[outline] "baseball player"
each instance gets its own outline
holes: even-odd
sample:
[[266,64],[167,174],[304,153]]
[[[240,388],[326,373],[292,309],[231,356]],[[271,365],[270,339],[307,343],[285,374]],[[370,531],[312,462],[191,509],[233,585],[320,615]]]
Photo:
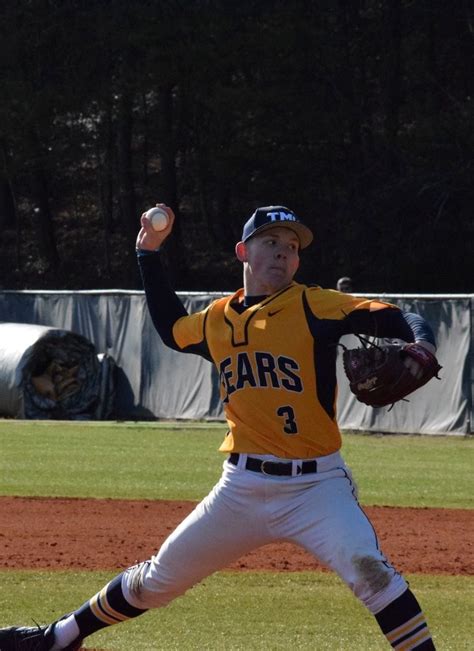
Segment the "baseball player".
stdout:
[[152,558],[126,569],[77,610],[44,627],[12,627],[0,630],[0,651],[78,649],[83,639],[100,629],[138,616],[150,609],[164,606],[213,572],[223,568],[256,547],[280,540],[299,544],[336,572],[376,619],[390,646],[401,651],[435,649],[422,608],[403,577],[383,554],[373,527],[359,503],[353,478],[340,453],[341,437],[336,418],[336,359],[338,338],[349,333],[396,337],[435,350],[435,342],[429,325],[419,315],[403,313],[393,305],[315,286],[305,286],[294,281],[301,251],[314,239],[311,231],[294,212],[283,206],[259,207],[245,224],[235,252],[243,267],[243,287],[231,296],[217,299],[199,313],[188,314],[169,284],[161,262],[160,248],[171,232],[175,218],[172,209],[160,203],[169,215],[169,225],[162,231],[155,231],[144,214],[137,240],[138,259],[151,318],[164,343],[176,350],[201,355],[215,364],[220,374],[222,400],[229,428],[219,450],[225,455],[222,477],[209,494],[175,530]]

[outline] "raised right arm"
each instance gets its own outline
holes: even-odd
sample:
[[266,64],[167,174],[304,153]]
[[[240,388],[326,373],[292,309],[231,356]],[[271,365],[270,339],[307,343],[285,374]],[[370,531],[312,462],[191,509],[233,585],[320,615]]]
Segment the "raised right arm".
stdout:
[[170,223],[164,231],[155,231],[146,216],[142,214],[141,223],[142,227],[137,237],[136,245],[138,262],[141,275],[149,312],[154,326],[165,345],[177,351],[197,354],[211,361],[207,345],[204,339],[184,347],[178,345],[173,334],[173,327],[180,318],[187,317],[188,313],[183,304],[171,286],[161,260],[159,249],[166,238],[171,232],[174,220],[174,214],[172,210],[163,204],[157,204],[168,212]]

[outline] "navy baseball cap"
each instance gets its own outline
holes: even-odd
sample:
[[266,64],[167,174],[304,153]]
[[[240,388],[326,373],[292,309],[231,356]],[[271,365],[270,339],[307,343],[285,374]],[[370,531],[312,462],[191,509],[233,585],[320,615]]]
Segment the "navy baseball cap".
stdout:
[[293,211],[283,206],[268,206],[258,208],[244,225],[242,236],[242,241],[245,242],[256,234],[268,229],[276,226],[289,228],[295,232],[299,239],[301,249],[305,248],[313,241],[313,235],[310,229],[297,217]]

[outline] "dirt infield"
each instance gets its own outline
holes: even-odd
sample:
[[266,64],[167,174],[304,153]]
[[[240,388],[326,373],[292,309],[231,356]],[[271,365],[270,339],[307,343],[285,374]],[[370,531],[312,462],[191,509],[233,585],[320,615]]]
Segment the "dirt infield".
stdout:
[[[19,498],[0,497],[0,567],[4,569],[81,569],[98,570],[124,568],[148,557],[157,550],[163,540],[194,506],[194,502],[101,500],[50,498]],[[383,507],[368,507],[364,509],[373,522],[383,550],[391,562],[402,572],[459,575],[474,575],[474,510]],[[324,570],[308,553],[294,545],[284,543],[265,546],[243,557],[227,569],[245,571],[262,570],[279,571]]]

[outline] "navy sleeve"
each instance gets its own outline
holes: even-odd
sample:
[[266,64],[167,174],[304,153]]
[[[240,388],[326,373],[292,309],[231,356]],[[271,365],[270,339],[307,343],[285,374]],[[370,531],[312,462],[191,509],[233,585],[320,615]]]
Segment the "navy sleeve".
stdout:
[[173,334],[173,327],[177,320],[188,314],[183,304],[171,286],[162,264],[159,252],[139,252],[137,257],[148,308],[154,326],[165,345],[177,351],[197,354],[211,361],[211,357],[206,343],[180,348],[175,341]]
[[422,340],[436,346],[433,332],[430,326],[424,318],[417,314],[405,312],[392,308],[388,308],[369,312],[366,310],[356,310],[352,312],[343,320],[344,328],[343,334],[363,334],[380,338],[393,338],[400,339],[409,343]]
[[418,314],[407,312],[402,312],[403,316],[410,327],[413,333],[415,341],[425,341],[431,344],[436,348],[436,342],[432,328],[426,320]]

